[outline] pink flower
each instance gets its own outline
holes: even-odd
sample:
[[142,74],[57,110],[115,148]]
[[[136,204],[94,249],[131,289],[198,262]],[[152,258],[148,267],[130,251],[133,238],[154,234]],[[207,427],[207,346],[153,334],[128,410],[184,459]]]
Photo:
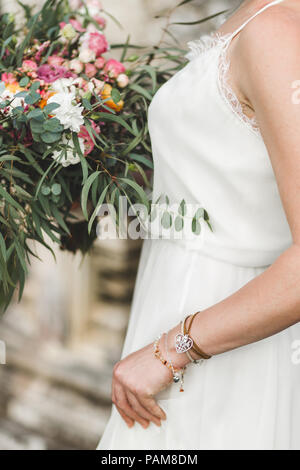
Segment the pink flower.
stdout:
[[[88,132],[86,127],[81,125],[80,132],[78,133],[78,137],[80,137],[84,139],[84,143],[85,149],[84,155],[88,155],[94,148],[94,143]],[[100,128],[94,121],[90,120],[90,123],[94,131],[98,134],[100,133]]]
[[16,80],[13,74],[11,73],[4,72],[1,76],[1,80],[5,83],[14,83]]
[[103,89],[103,88],[105,84],[105,82],[97,79],[96,78],[92,78],[91,82],[93,83],[94,87],[94,89],[95,93],[100,94]]
[[64,59],[63,58],[58,56],[59,55],[51,55],[53,56],[49,56],[47,61],[49,65],[54,66],[61,66],[64,61]]
[[59,23],[60,29],[63,29],[66,25],[68,23],[64,22],[61,22]]
[[99,32],[91,32],[90,34],[89,32],[88,46],[91,50],[95,52],[97,58],[108,50],[108,43],[106,38],[105,35]]
[[25,72],[32,71],[36,71],[38,66],[37,65],[35,61],[31,60],[23,60],[22,65],[22,70]]
[[103,30],[106,26],[106,19],[102,17],[98,16],[94,18],[95,20],[99,25]]
[[126,70],[125,66],[120,62],[115,59],[109,59],[106,63],[104,69],[108,74],[111,78],[117,78],[118,76],[119,75],[125,72]]
[[87,29],[83,28],[81,24],[78,20],[74,19],[70,19],[69,21],[70,23],[76,31],[81,32],[85,32],[86,30]]
[[94,64],[88,63],[85,66],[85,74],[90,78],[94,77],[96,75],[97,71],[97,69]]
[[102,69],[104,66],[106,61],[104,57],[101,56],[97,58],[95,62],[95,66],[99,69]]
[[74,74],[63,67],[61,66],[52,66],[45,64],[41,66],[40,66],[37,71],[38,77],[39,79],[43,80],[47,83],[52,83],[58,79],[63,78],[69,78],[74,76]]

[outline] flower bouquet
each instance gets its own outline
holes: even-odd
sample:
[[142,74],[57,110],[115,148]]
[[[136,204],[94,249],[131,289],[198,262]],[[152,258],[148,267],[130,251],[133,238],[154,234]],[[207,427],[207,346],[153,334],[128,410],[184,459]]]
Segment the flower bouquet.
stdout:
[[[152,168],[151,147],[147,124],[147,110],[153,96],[159,87],[186,63],[183,50],[176,45],[145,47],[130,44],[129,37],[125,44],[109,44],[104,33],[107,18],[118,21],[102,9],[98,0],[47,0],[41,10],[35,13],[27,6],[20,3],[25,13],[24,24],[16,25],[13,15],[3,14],[0,18],[0,251],[0,310],[6,310],[17,288],[21,299],[31,254],[35,256],[33,241],[52,249],[47,242],[48,237],[63,249],[88,251],[96,237],[95,221],[101,204],[106,201],[119,210],[118,199],[124,195],[131,204],[138,203],[149,204]],[[113,50],[120,53],[119,61],[111,57]],[[78,220],[79,207],[84,217]]]

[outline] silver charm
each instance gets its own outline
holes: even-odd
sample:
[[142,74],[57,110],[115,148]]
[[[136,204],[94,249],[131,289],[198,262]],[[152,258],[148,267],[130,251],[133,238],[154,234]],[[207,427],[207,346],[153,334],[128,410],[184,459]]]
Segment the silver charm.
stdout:
[[180,333],[181,334],[177,334],[175,338],[175,344],[176,352],[180,354],[183,353],[185,353],[190,350],[193,346],[193,342],[192,338],[188,335],[184,335]]
[[173,381],[174,383],[178,383],[180,380],[180,375],[178,373],[174,373],[173,376]]

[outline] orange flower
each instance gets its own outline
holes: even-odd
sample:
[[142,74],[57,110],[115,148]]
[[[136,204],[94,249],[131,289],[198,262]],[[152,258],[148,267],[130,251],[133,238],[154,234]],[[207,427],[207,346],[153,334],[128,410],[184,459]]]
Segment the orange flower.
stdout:
[[108,100],[106,101],[105,101],[105,105],[118,112],[119,112],[123,109],[124,105],[124,101],[122,100],[121,100],[116,104],[112,99],[107,99],[111,97],[112,86],[106,83],[103,88],[101,92],[101,98],[104,100]]
[[39,102],[39,107],[43,109],[47,104],[47,100],[45,99],[41,99],[40,104]]
[[39,103],[39,107],[43,109],[47,104],[48,99],[52,96],[56,94],[56,92],[46,92],[42,98]]

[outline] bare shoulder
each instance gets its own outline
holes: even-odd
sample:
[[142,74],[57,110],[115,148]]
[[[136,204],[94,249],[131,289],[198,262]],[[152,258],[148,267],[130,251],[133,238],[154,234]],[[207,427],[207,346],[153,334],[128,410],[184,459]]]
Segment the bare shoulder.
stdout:
[[281,65],[281,70],[284,62],[292,66],[295,59],[300,67],[299,55],[300,45],[300,4],[292,7],[284,3],[273,6],[269,8],[251,20],[240,35],[236,49],[242,61],[250,66],[255,64],[256,68],[260,66],[267,67]]

